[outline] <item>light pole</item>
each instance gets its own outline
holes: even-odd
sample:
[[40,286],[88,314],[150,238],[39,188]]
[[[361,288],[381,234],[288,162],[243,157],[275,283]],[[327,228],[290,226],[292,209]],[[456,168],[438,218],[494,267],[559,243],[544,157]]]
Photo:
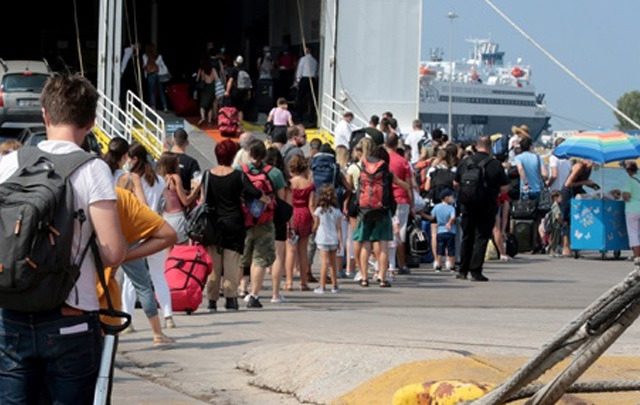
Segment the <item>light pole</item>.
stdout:
[[449,69],[449,80],[448,113],[448,132],[449,136],[453,141],[453,134],[452,111],[452,93],[453,71],[453,23],[456,18],[458,18],[458,15],[451,11],[447,15],[450,21],[449,55],[450,64]]

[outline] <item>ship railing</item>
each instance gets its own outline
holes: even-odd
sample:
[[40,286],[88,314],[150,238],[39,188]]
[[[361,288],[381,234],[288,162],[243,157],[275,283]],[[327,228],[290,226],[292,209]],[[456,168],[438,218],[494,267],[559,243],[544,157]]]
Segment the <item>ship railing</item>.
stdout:
[[368,122],[350,109],[342,102],[327,93],[323,93],[323,100],[321,118],[321,128],[333,134],[337,125],[345,112],[349,111],[354,114],[354,121],[357,126],[367,126]]
[[125,111],[107,97],[103,92],[99,91],[99,97],[96,112],[96,124],[93,129],[102,151],[106,152],[110,140],[116,137],[124,138],[130,145],[134,140],[143,146],[154,159],[158,159],[162,153],[165,140],[165,126],[164,119],[132,92],[128,91],[126,98],[127,102]]

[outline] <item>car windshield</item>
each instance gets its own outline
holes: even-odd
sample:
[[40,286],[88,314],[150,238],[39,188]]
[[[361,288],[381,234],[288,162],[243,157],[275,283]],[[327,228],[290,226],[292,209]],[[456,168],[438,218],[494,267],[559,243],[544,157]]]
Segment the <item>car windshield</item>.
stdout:
[[26,75],[21,73],[19,74],[9,74],[4,76],[2,83],[2,88],[4,92],[31,92],[40,93],[44,87],[45,83],[49,76],[44,74],[32,74]]

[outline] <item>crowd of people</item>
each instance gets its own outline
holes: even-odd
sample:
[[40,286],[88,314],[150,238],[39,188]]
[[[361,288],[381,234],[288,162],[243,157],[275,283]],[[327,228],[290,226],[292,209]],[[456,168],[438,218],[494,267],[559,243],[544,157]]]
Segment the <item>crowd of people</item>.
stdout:
[[[215,166],[202,172],[196,160],[187,155],[188,133],[179,129],[173,136],[174,144],[154,163],[143,146],[112,138],[105,155],[99,158],[81,150],[94,122],[98,93],[86,79],[76,76],[55,76],[48,81],[41,96],[47,139],[35,147],[24,147],[12,140],[0,145],[0,198],[3,232],[19,239],[23,233],[47,231],[46,236],[33,239],[54,252],[55,272],[70,272],[72,283],[44,291],[35,277],[28,298],[8,300],[8,293],[1,294],[0,352],[8,361],[0,362],[0,388],[15,402],[32,402],[42,395],[55,403],[85,403],[93,394],[101,348],[98,311],[108,293],[114,306],[132,314],[137,298],[152,328],[154,345],[169,345],[175,341],[162,330],[175,327],[171,297],[164,272],[168,252],[173,246],[189,243],[187,213],[199,203],[209,206],[212,229],[205,246],[214,266],[205,283],[207,309],[215,313],[221,294],[228,312],[240,309],[238,298],[244,298],[247,308],[262,308],[261,296],[265,275],[271,274],[271,304],[287,301],[283,293],[297,288],[317,294],[341,294],[340,281],[352,278],[364,289],[374,282],[381,288],[389,288],[397,278],[410,273],[409,263],[417,251],[411,238],[417,228],[430,243],[434,271],[450,271],[456,279],[486,282],[484,264],[489,242],[494,244],[501,260],[509,260],[508,237],[512,215],[525,212],[537,223],[533,251],[568,255],[568,201],[596,184],[590,178],[593,163],[585,160],[574,163],[551,156],[548,163],[534,152],[526,126],[514,127],[509,138],[482,136],[472,145],[458,145],[439,129],[425,133],[419,120],[413,121],[411,130],[403,134],[391,111],[371,118],[367,128],[355,128],[352,113],[347,112],[337,127],[334,146],[312,139],[307,147],[306,129],[293,121],[283,100],[270,115],[275,126],[265,141],[259,133],[243,133],[237,142],[228,139],[215,144]],[[21,210],[12,199],[38,192],[27,177],[47,173],[46,181],[65,180],[51,186],[73,191],[66,201],[73,206],[56,205],[72,224],[72,234],[61,239],[54,220],[32,222],[27,216],[42,213]],[[627,203],[627,219],[634,256],[640,255],[638,197],[640,188],[635,161],[624,165],[629,177],[629,189],[617,191]],[[3,267],[0,273],[49,267],[49,261],[21,244],[30,256],[17,258],[9,237],[0,252],[5,263],[17,263],[15,268]],[[62,299],[36,311],[37,297],[56,293]],[[44,345],[19,345],[9,339],[16,336],[25,341],[49,342]],[[316,254],[320,256],[320,272],[316,277],[312,269]],[[105,267],[107,283],[97,279]],[[68,365],[64,370],[53,366],[62,362]],[[118,272],[123,274],[122,284],[116,281]]]

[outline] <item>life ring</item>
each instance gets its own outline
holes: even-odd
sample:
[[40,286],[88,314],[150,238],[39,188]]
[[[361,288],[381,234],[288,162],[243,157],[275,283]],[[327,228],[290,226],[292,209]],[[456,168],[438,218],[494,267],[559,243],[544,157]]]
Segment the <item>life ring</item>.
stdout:
[[520,78],[524,76],[525,74],[524,70],[517,66],[516,66],[512,69],[511,74],[516,78]]

